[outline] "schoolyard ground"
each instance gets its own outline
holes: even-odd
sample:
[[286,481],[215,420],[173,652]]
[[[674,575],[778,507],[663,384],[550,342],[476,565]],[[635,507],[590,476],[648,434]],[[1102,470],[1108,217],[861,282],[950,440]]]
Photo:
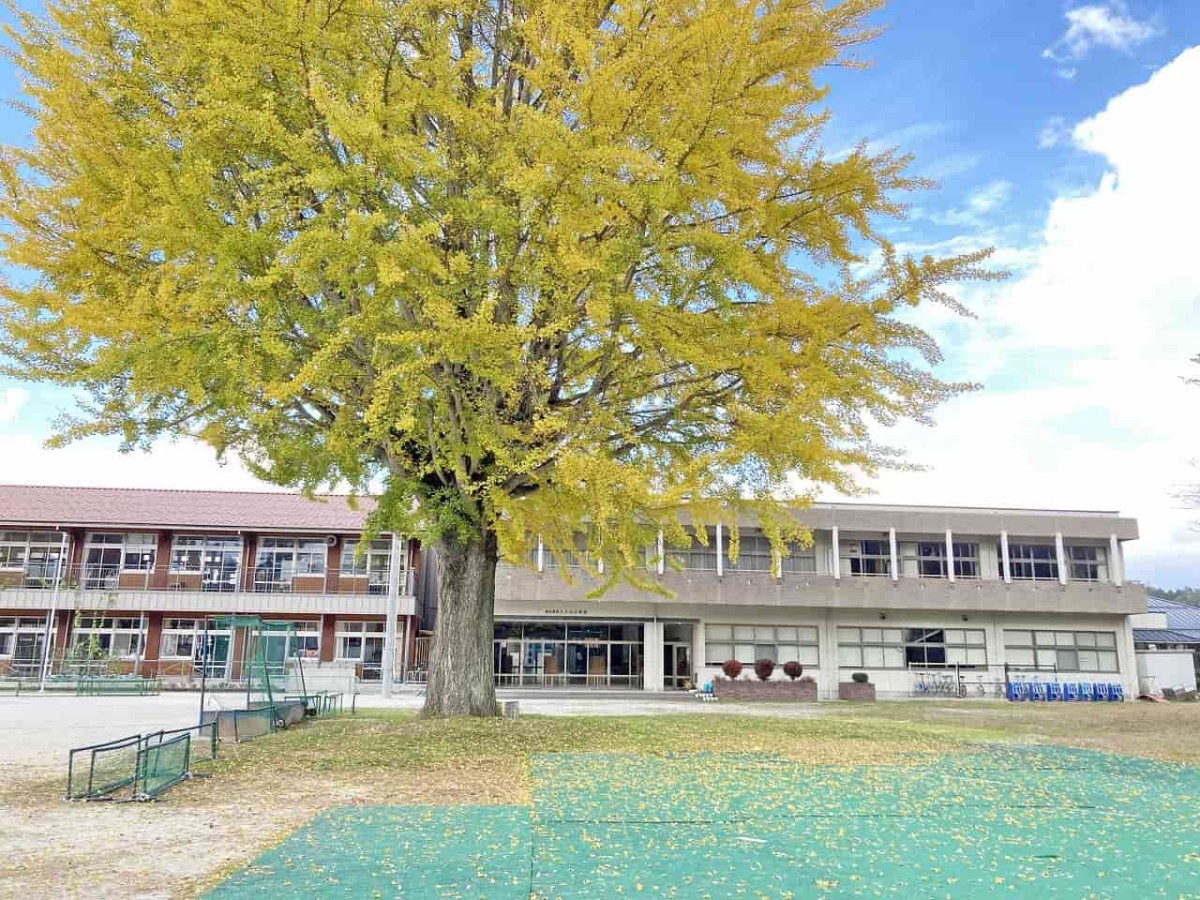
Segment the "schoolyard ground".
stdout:
[[[195,694],[165,694],[156,698],[0,697],[0,896],[189,897],[213,890],[215,896],[355,896],[362,878],[404,896],[457,896],[609,896],[642,887],[650,893],[689,877],[677,866],[710,862],[713,897],[760,889],[769,897],[812,892],[849,896],[883,882],[956,892],[955,884],[1033,892],[1046,877],[1068,892],[1085,884],[1113,897],[1144,888],[1121,855],[1132,841],[1157,884],[1175,896],[1200,891],[1200,857],[1175,852],[1177,841],[1195,838],[1194,789],[1200,764],[1200,704],[1044,705],[973,701],[756,706],[638,698],[526,697],[517,720],[437,722],[418,719],[415,694],[388,701],[359,697],[356,714],[316,721],[239,746],[222,746],[219,759],[154,803],[68,803],[62,799],[68,747],[195,722]],[[861,872],[840,847],[867,842],[882,847]],[[446,875],[463,869],[448,847],[474,861],[479,882],[456,886]],[[912,861],[955,854],[958,868],[935,872]],[[316,835],[328,846],[317,861],[295,849]],[[459,838],[413,844],[422,830]],[[704,888],[692,883],[680,896],[704,896]],[[835,795],[844,799],[821,814],[821,804]],[[651,881],[628,880],[634,868]],[[392,853],[399,835],[408,851]]]

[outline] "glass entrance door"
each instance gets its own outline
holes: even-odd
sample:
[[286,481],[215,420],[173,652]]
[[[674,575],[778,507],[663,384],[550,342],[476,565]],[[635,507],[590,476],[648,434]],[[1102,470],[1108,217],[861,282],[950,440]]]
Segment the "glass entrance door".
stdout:
[[690,644],[666,643],[664,647],[664,686],[669,689],[687,689],[692,687],[692,678],[690,658]]
[[14,674],[23,677],[31,677],[39,675],[41,663],[43,643],[43,635],[39,633],[25,632],[16,634],[13,662]]

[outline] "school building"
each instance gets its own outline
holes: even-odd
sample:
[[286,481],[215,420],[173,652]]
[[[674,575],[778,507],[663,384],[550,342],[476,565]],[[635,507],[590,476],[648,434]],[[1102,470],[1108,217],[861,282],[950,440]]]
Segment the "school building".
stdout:
[[[593,585],[578,557],[555,560],[537,541],[524,565],[501,564],[497,579],[494,666],[499,687],[678,690],[712,679],[726,660],[800,662],[826,699],[855,671],[867,671],[880,696],[914,696],[936,673],[953,671],[958,682],[982,697],[1008,678],[1123,683],[1126,696],[1136,696],[1138,681],[1131,617],[1148,610],[1144,588],[1124,578],[1124,543],[1137,538],[1137,522],[1114,512],[836,504],[817,504],[796,514],[813,531],[814,543],[777,557],[753,521],[739,522],[739,559],[728,560],[729,532],[716,528],[690,548],[646,547],[646,570],[672,597],[617,585],[599,599],[587,598]],[[379,681],[384,663],[389,591],[397,607],[394,678],[419,681],[427,677],[428,643],[437,615],[431,551],[402,536],[382,535],[357,552],[371,500],[265,493],[0,486],[0,672],[32,672],[49,647],[52,660],[102,656],[118,670],[194,680],[207,637],[209,675],[230,678],[239,636],[210,628],[213,615],[252,614],[293,624],[272,640],[271,657],[281,660],[300,654],[311,667],[348,667],[363,682]]]

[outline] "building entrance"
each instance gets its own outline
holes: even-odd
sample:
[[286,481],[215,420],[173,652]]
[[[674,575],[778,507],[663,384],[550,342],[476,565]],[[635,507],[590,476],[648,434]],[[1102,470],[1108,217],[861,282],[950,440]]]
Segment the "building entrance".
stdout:
[[494,633],[494,670],[497,687],[561,687],[640,688],[643,683],[643,625],[638,623],[581,621],[569,622],[538,620],[501,620],[496,622]]

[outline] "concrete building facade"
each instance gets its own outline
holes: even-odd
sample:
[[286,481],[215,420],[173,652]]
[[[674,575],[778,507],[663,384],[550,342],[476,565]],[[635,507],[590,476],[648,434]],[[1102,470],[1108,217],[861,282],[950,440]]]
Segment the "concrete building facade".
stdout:
[[[717,528],[688,548],[646,547],[644,575],[657,583],[661,594],[616,584],[598,599],[588,598],[595,585],[579,557],[555,561],[537,540],[524,565],[502,563],[497,576],[494,664],[498,686],[663,691],[683,689],[714,679],[725,660],[799,662],[827,699],[855,672],[867,672],[882,697],[938,694],[952,672],[956,691],[991,697],[1008,678],[1122,683],[1128,697],[1138,689],[1131,616],[1146,612],[1145,590],[1124,578],[1124,543],[1137,538],[1137,522],[1111,512],[950,508],[821,503],[798,512],[814,540],[778,556],[751,519],[738,523],[740,554],[730,561],[728,530]],[[421,680],[437,608],[430,553],[402,536],[381,535],[359,552],[370,498],[304,497],[289,494],[156,491],[0,486],[0,672],[29,673],[44,656],[66,661],[81,647],[121,671],[194,679],[200,641],[208,639],[212,677],[233,677],[238,637],[204,630],[212,616],[248,613],[293,624],[270,651],[274,659],[301,655],[315,666],[350,666],[364,682],[384,677],[391,648],[395,677]],[[396,584],[395,648],[387,622],[389,584]]]

